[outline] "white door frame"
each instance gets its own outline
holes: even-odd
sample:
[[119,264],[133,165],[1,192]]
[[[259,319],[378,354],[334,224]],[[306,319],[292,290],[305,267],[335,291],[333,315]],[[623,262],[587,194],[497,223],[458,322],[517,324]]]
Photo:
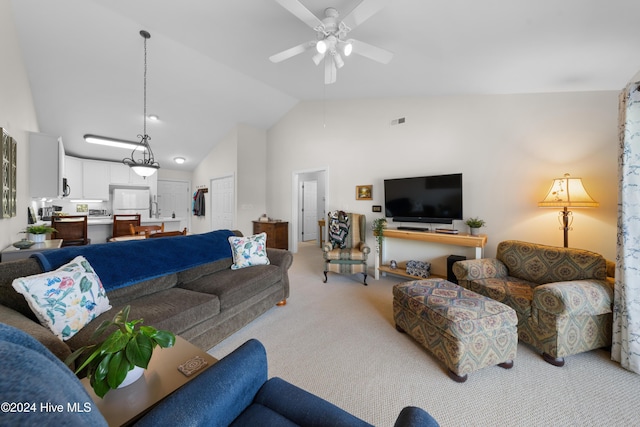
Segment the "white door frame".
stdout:
[[321,168],[293,171],[292,174],[292,183],[291,192],[292,196],[291,207],[291,218],[290,251],[297,254],[298,248],[298,238],[297,238],[299,230],[298,215],[299,193],[298,191],[299,187],[299,175],[301,174],[319,172],[324,172],[325,196],[324,206],[318,206],[318,210],[322,209],[325,213],[329,204],[329,167],[328,166]]

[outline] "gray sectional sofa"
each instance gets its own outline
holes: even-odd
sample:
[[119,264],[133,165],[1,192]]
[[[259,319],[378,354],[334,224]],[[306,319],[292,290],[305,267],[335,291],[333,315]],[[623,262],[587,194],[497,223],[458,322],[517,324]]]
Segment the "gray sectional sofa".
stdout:
[[[0,264],[0,322],[19,328],[37,339],[63,361],[75,349],[89,343],[94,330],[105,320],[110,320],[125,305],[131,305],[130,319],[144,318],[144,324],[171,331],[205,350],[213,346],[277,304],[283,305],[289,296],[288,270],[292,263],[292,254],[286,250],[266,249],[270,264],[253,266],[236,270],[230,268],[233,262],[229,248],[228,255],[207,263],[206,254],[214,245],[225,255],[226,235],[214,240],[217,231],[200,235],[169,237],[133,242],[117,242],[47,251],[58,261],[70,260],[79,254],[85,256],[103,282],[112,309],[98,316],[67,341],[63,341],[39,322],[22,295],[13,290],[12,283],[15,278],[34,275],[56,266],[43,265],[43,260],[32,258]],[[111,289],[104,283],[119,268],[130,270],[135,282]],[[188,268],[172,267],[173,272],[158,273],[156,265],[170,264],[166,260],[183,257]],[[231,232],[227,234],[242,236],[239,232]],[[193,257],[185,252],[193,251]]]

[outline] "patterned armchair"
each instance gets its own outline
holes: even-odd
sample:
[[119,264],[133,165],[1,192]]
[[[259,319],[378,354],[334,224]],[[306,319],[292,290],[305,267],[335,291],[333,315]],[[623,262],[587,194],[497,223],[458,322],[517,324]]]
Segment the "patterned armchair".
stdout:
[[366,225],[366,219],[365,215],[353,213],[347,213],[340,211],[334,211],[328,213],[328,241],[323,247],[323,256],[325,264],[324,273],[324,283],[327,283],[327,273],[331,271],[342,274],[350,274],[363,273],[364,277],[363,285],[367,285],[366,281],[367,275],[367,257],[370,252],[370,247],[365,243]]
[[542,353],[544,360],[556,366],[564,366],[564,357],[602,347],[611,346],[612,324],[613,278],[607,278],[607,261],[599,254],[579,249],[555,247],[517,241],[504,241],[498,245],[496,258],[459,261],[453,265],[453,271],[461,286],[510,306],[516,311],[518,318],[518,335],[520,340],[531,345]]

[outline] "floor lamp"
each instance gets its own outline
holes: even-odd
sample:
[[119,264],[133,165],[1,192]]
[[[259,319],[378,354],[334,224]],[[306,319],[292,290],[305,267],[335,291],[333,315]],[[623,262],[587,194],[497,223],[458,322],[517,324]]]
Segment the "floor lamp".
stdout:
[[563,208],[558,217],[562,229],[564,234],[564,247],[568,247],[568,232],[571,228],[573,217],[572,212],[567,208],[586,207],[598,207],[599,203],[593,200],[584,187],[581,178],[573,178],[567,172],[563,178],[555,178],[546,196],[542,201],[538,203],[538,207],[559,207]]

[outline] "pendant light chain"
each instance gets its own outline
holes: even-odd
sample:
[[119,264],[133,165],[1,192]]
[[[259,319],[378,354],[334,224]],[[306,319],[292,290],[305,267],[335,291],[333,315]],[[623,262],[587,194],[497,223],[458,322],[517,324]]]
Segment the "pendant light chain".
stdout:
[[147,133],[147,72],[148,68],[147,55],[147,41],[150,37],[150,34],[146,30],[141,30],[140,34],[144,39],[144,62],[143,85],[143,134],[137,136],[141,139],[140,143],[143,147],[142,160],[135,160],[135,153],[137,149],[134,149],[130,158],[124,159],[123,162],[129,166],[138,174],[145,177],[151,175],[160,168],[160,164],[155,161],[153,153],[149,144],[150,138]]

